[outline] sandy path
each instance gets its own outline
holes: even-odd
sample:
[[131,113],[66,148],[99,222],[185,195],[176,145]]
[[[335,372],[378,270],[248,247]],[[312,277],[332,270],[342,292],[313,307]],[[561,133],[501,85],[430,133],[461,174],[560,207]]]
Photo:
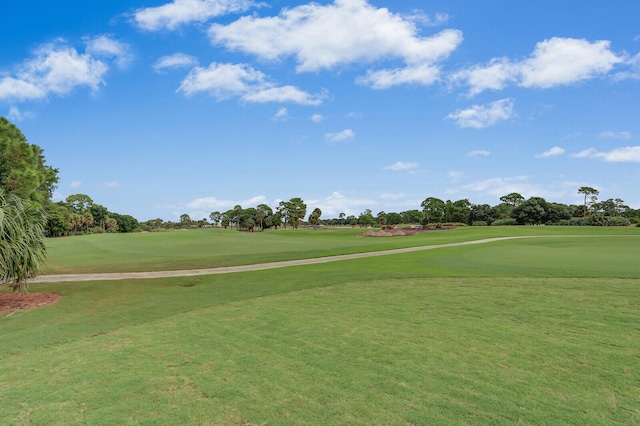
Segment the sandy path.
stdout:
[[141,279],[206,275],[263,270],[303,265],[317,264],[370,257],[404,253],[451,247],[482,244],[505,240],[528,238],[535,238],[528,236],[515,236],[513,237],[501,237],[462,242],[404,248],[370,252],[323,257],[267,263],[202,269],[181,270],[137,272],[78,274],[42,275],[30,280],[29,283],[46,283],[110,280]]

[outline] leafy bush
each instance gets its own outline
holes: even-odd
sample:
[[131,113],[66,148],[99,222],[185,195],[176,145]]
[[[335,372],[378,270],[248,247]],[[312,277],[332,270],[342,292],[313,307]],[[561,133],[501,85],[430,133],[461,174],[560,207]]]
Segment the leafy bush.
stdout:
[[488,223],[485,221],[474,221],[473,223],[472,221],[472,226],[488,226]]
[[518,225],[518,223],[516,219],[512,218],[506,218],[504,219],[498,219],[492,222],[490,226],[513,226]]

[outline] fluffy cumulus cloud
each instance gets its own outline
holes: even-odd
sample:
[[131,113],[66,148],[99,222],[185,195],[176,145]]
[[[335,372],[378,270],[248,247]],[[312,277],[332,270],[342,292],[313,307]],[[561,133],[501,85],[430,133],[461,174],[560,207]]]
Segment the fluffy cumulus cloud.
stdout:
[[355,132],[351,129],[346,129],[339,132],[330,133],[326,133],[325,136],[326,139],[331,142],[339,142],[347,140],[352,138],[355,137]]
[[392,13],[387,8],[376,8],[364,0],[336,0],[330,4],[324,5],[312,3],[282,10],[278,16],[270,17],[245,16],[227,25],[213,24],[209,31],[212,42],[268,60],[277,60],[291,56],[295,58],[298,72],[315,72],[355,63],[369,63],[390,59],[398,59],[404,62],[404,66],[396,69],[371,70],[357,81],[378,88],[385,88],[400,84],[431,84],[438,78],[439,70],[437,64],[449,56],[462,41],[462,32],[455,30],[445,30],[429,37],[420,37],[415,22]]
[[344,213],[346,216],[353,215],[358,216],[364,209],[373,208],[378,204],[375,200],[348,197],[338,192],[333,192],[331,195],[325,198],[313,200],[308,200],[306,203],[309,207],[314,206],[311,208],[319,207],[322,211],[322,216],[327,218],[334,217],[338,217],[340,213]]
[[96,57],[113,58],[115,63],[120,67],[123,68],[133,60],[133,56],[131,53],[128,45],[119,41],[108,35],[102,35],[94,37],[89,37],[85,38],[86,48],[87,53]]
[[182,25],[198,22],[200,23],[205,22],[215,17],[231,13],[242,12],[259,5],[253,1],[249,0],[175,0],[160,6],[138,9],[133,15],[133,19],[137,26],[145,30],[152,31],[165,30],[163,29],[173,30]]
[[268,80],[266,75],[247,64],[223,64],[213,62],[208,68],[194,67],[182,82],[178,90],[189,96],[203,91],[219,99],[226,99],[232,97],[240,97],[242,101],[258,103],[274,102],[283,103],[289,102],[304,105],[319,105],[322,101],[322,96],[315,96],[292,86],[278,86]]
[[606,162],[640,162],[640,146],[630,146],[626,147],[621,147],[605,152],[600,152],[593,148],[590,148],[571,155],[574,158],[599,158]]
[[565,150],[563,148],[556,146],[555,146],[542,153],[535,156],[537,158],[546,158],[555,157],[564,154]]
[[123,64],[130,59],[127,46],[107,36],[101,36],[96,38],[86,39],[86,50],[83,54],[63,41],[43,45],[34,51],[33,56],[19,65],[13,75],[0,76],[0,100],[8,100],[16,102],[21,102],[45,99],[51,95],[64,96],[68,94],[78,87],[86,87],[93,91],[98,90],[100,86],[105,84],[104,79],[109,67],[104,58],[113,58],[116,63]]
[[527,198],[534,196],[550,199],[557,199],[575,192],[575,182],[561,182],[557,184],[549,185],[543,185],[530,182],[530,178],[526,176],[517,176],[515,177],[499,177],[480,180],[467,184],[462,187],[465,191],[470,191],[494,198],[497,200],[502,196],[515,192],[520,194]]
[[548,88],[575,83],[609,73],[616,65],[625,61],[624,57],[617,55],[610,50],[610,41],[604,41],[590,42],[584,39],[564,38],[555,37],[538,43],[529,58],[522,60],[512,60],[508,58],[495,58],[485,65],[479,65],[462,70],[453,74],[453,80],[467,84],[470,88],[469,94],[474,95],[486,90],[499,90],[510,84],[515,84],[522,87],[533,88]]
[[507,98],[492,103],[486,106],[482,105],[474,105],[466,109],[457,111],[448,115],[447,118],[455,121],[459,127],[480,129],[492,126],[501,121],[508,120],[514,116],[514,100]]
[[195,199],[185,205],[187,206],[180,206],[181,208],[185,207],[194,211],[204,211],[208,212],[207,215],[213,211],[225,211],[233,208],[234,206],[239,205],[247,207],[254,207],[263,203],[268,204],[265,196],[261,195],[243,200],[221,200],[215,197],[206,197]]
[[312,121],[316,123],[320,123],[325,120],[325,117],[323,115],[319,114],[315,113],[317,114],[314,114],[310,117],[311,121]]
[[195,67],[198,63],[198,59],[192,56],[182,53],[175,53],[175,54],[164,56],[159,58],[153,66],[154,71],[161,73],[169,69],[184,68]]
[[412,162],[400,162],[400,161],[388,166],[383,167],[385,170],[396,171],[409,171],[417,168],[418,167],[418,163]]

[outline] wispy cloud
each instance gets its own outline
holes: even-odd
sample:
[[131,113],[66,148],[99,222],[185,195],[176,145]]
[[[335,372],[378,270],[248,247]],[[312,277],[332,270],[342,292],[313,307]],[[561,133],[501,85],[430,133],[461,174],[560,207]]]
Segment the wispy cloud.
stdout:
[[81,186],[82,186],[82,181],[76,180],[74,180],[70,182],[69,187],[72,188],[77,188]]
[[196,57],[182,53],[176,53],[171,55],[163,56],[157,60],[153,67],[154,71],[161,73],[168,69],[181,68],[186,68],[195,66],[199,63]]
[[546,158],[555,157],[564,154],[565,150],[559,146],[555,146],[540,154],[534,156],[537,158]]
[[486,150],[472,150],[467,153],[467,156],[471,157],[484,156],[489,156],[490,154],[490,152]]
[[305,203],[309,206],[308,211],[313,208],[318,207],[323,211],[323,217],[336,217],[341,213],[345,213],[345,215],[357,215],[367,208],[372,209],[378,204],[375,200],[362,198],[355,198],[346,196],[341,193],[336,191],[326,198],[316,199],[311,199]]
[[446,117],[455,121],[460,128],[471,128],[480,129],[492,126],[501,121],[507,120],[511,118],[515,115],[514,110],[514,103],[513,99],[507,98],[492,103],[487,106],[475,105],[463,110],[459,110],[450,114]]
[[117,188],[121,186],[121,185],[119,182],[115,181],[107,181],[109,182],[105,182],[103,185],[104,188]]
[[326,139],[331,142],[338,142],[346,140],[355,137],[355,132],[350,129],[346,129],[339,132],[333,133],[326,133],[325,136]]
[[617,132],[611,131],[604,131],[598,135],[602,138],[623,139],[630,139],[631,137],[631,133],[627,131],[621,131]]
[[574,158],[599,158],[606,162],[640,162],[640,146],[629,146],[627,147],[621,147],[605,152],[600,152],[593,148],[589,148],[577,153],[570,155]]
[[280,108],[276,113],[273,118],[274,121],[286,121],[289,117],[287,108]]
[[407,171],[416,169],[418,167],[418,163],[414,162],[402,162],[400,161],[388,166],[383,167],[385,170],[398,171]]
[[316,123],[320,123],[325,120],[325,117],[323,115],[319,114],[314,114],[310,117],[311,121],[312,121]]

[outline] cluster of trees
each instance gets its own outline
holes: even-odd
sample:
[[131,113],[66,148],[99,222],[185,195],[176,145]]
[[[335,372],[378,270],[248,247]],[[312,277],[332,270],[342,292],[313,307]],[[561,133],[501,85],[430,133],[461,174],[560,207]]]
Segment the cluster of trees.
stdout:
[[7,284],[16,292],[23,293],[27,291],[27,279],[37,274],[41,268],[46,257],[46,248],[44,243],[46,219],[43,205],[50,199],[58,179],[57,170],[45,164],[45,160],[42,149],[35,145],[28,143],[25,137],[18,128],[3,117],[0,117],[0,284]]
[[87,194],[75,194],[67,197],[65,201],[55,203],[48,201],[45,205],[45,211],[47,219],[46,226],[46,235],[53,237],[106,232],[133,232],[139,230],[139,222],[133,216],[111,212],[105,207],[95,203]]
[[[286,201],[281,201],[275,210],[265,204],[261,204],[255,207],[243,208],[239,205],[225,212],[214,211],[209,216],[210,223],[206,218],[194,220],[187,214],[181,214],[179,222],[165,222],[159,218],[147,221],[143,225],[143,229],[148,230],[215,226],[227,228],[231,227],[241,230],[253,231],[257,229],[262,230],[290,226],[296,229],[300,226],[307,213],[307,206],[302,199],[296,197]],[[317,207],[310,215],[308,222],[317,226],[321,224],[321,210]]]

